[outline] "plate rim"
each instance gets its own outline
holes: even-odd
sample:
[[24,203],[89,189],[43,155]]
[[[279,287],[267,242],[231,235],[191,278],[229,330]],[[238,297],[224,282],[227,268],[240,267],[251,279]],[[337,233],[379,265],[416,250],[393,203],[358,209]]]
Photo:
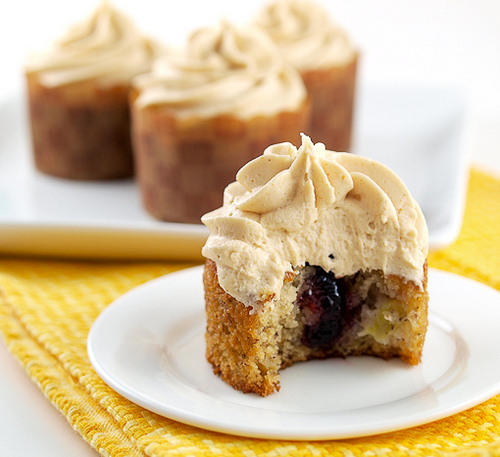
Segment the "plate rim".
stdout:
[[[75,232],[90,231],[108,240],[115,233],[131,235],[137,246],[137,250],[129,250],[123,245],[124,255],[119,255],[107,250],[94,250],[91,256],[103,258],[125,257],[167,259],[172,257],[169,250],[155,253],[147,244],[138,239],[138,235],[153,233],[164,237],[166,243],[175,242],[173,238],[183,237],[185,245],[182,256],[191,259],[200,257],[199,243],[201,238],[206,237],[207,232],[196,224],[185,224],[156,221],[141,208],[141,218],[137,219],[124,217],[102,221],[99,214],[85,220],[55,216],[48,221],[29,214],[20,213],[8,214],[0,217],[0,251],[11,253],[22,253],[26,251],[22,237],[16,236],[15,231],[22,227],[25,235],[29,237],[32,249],[42,255],[50,254],[52,248],[60,254],[68,256],[87,257],[84,249],[75,248]],[[12,141],[17,146],[6,149],[8,169],[0,171],[0,178],[4,178],[16,173],[23,177],[22,186],[30,185],[39,179],[46,181],[68,182],[66,180],[41,174],[34,169],[29,148],[29,128],[24,100],[25,95],[21,87],[16,87],[14,93],[0,95],[0,109],[15,109],[14,116],[16,127]],[[449,219],[441,226],[430,233],[430,244],[432,249],[442,248],[455,240],[460,230],[465,198],[467,173],[465,147],[461,147],[460,158],[456,165],[457,171],[450,186],[457,189],[456,199],[452,202],[454,206]],[[355,124],[359,123],[358,117],[363,105],[362,94],[383,90],[392,90],[398,93],[411,92],[417,90],[430,92],[437,90],[455,91],[462,96],[458,88],[448,85],[433,83],[413,83],[396,84],[392,82],[365,82],[360,87],[360,97],[358,97]],[[67,240],[64,252],[52,241],[49,247],[47,237],[38,237],[39,230],[50,231],[59,236],[64,229]],[[7,188],[0,188],[0,199],[10,199],[19,189],[16,179],[14,185]],[[8,161],[17,152],[22,152],[22,160]],[[363,132],[359,131],[353,140],[354,144],[363,136]],[[14,197],[16,206],[21,206],[18,197]],[[24,133],[23,137],[17,138],[18,133]],[[193,241],[193,246],[189,251],[188,247]],[[118,183],[112,182],[113,187]],[[142,248],[145,252],[141,255]]]

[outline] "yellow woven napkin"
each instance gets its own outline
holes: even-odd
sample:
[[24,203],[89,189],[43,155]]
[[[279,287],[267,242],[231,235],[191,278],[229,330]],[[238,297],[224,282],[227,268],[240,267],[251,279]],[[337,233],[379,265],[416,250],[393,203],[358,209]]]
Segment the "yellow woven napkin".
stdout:
[[[5,259],[0,261],[0,330],[10,351],[17,357],[33,380],[80,434],[103,455],[115,456],[218,455],[244,456],[265,455],[269,457],[287,455],[371,456],[485,455],[500,454],[500,396],[462,413],[430,424],[398,432],[365,438],[320,442],[274,441],[242,438],[202,430],[161,417],[129,402],[113,391],[99,378],[90,365],[86,351],[87,334],[95,318],[113,300],[128,290],[148,280],[191,265],[162,263],[112,263],[72,261]],[[471,173],[463,228],[459,239],[451,246],[430,256],[430,265],[474,278],[500,290],[500,181],[474,169]]]

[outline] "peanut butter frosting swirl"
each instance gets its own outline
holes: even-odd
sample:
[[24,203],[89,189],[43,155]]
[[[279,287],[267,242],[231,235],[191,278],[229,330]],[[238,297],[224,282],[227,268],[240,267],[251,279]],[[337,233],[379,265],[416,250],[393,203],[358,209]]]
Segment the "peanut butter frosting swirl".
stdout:
[[277,0],[265,7],[258,16],[255,23],[269,34],[282,53],[285,60],[300,71],[304,71],[341,65],[351,61],[356,56],[356,49],[346,32],[333,21],[328,13],[317,3],[307,0]]
[[135,79],[134,83],[140,94],[136,102],[139,107],[161,104],[171,109],[179,116],[194,116],[207,117],[223,114],[232,114],[241,118],[250,118],[257,115],[271,115],[278,112],[296,110],[304,103],[306,92],[298,72],[283,61],[277,49],[263,32],[255,28],[238,28],[226,21],[221,21],[217,26],[200,29],[191,35],[185,48],[178,53],[166,56],[155,63],[151,72]]
[[143,36],[129,19],[106,2],[102,2],[98,7],[87,19],[71,27],[62,38],[58,40],[46,51],[32,56],[28,60],[26,67],[28,72],[39,72],[40,83],[48,87],[54,87],[95,78],[105,85],[110,85],[118,83],[128,84],[131,78],[150,69],[153,58],[161,52],[161,47],[153,41]]
[[202,251],[204,256],[216,262],[219,282],[225,291],[248,306],[258,307],[261,303],[279,295],[286,272],[306,264],[317,265],[339,277],[353,274],[361,270],[380,270],[385,274],[399,275],[422,287],[424,276],[423,267],[427,257],[428,243],[427,225],[420,209],[399,177],[379,162],[352,154],[327,151],[322,143],[313,144],[304,134],[299,150],[289,143],[281,143],[268,147],[261,156],[248,163],[238,173],[235,181],[226,188],[222,207],[203,216],[202,221],[209,229],[210,235]]

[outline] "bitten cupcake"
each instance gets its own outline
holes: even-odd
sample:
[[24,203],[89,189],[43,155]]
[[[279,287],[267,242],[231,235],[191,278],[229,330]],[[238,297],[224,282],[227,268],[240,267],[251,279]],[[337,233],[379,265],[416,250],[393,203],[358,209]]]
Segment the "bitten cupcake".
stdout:
[[32,139],[35,164],[39,171],[62,178],[88,180],[114,179],[132,176],[134,169],[130,135],[130,121],[128,99],[131,78],[150,69],[152,60],[161,48],[140,33],[131,21],[105,1],[84,21],[75,25],[47,51],[31,57],[26,66]]
[[316,3],[308,0],[276,0],[261,11],[256,20],[256,24],[268,33],[281,52],[284,59],[299,71],[303,79],[312,103],[312,121],[308,133],[315,142],[322,142],[330,149],[338,151],[349,151],[351,144],[356,73],[358,58],[358,52],[348,35],[330,18],[328,13]]
[[175,55],[168,55],[156,62],[151,72],[134,79],[134,94],[132,98],[132,129],[138,181],[145,207],[151,215],[160,220],[187,223],[199,223],[203,214],[221,205],[223,188],[233,180],[238,169],[245,163],[261,154],[262,150],[270,144],[288,138],[297,139],[309,122],[309,105],[305,88],[298,72],[283,61],[277,49],[266,34],[256,28],[239,28],[224,20],[215,26],[197,30],[189,38],[184,49]]
[[427,258],[428,252],[428,229],[422,212],[399,177],[381,163],[353,154],[328,151],[322,143],[314,144],[305,135],[298,149],[289,142],[269,146],[261,156],[245,165],[224,192],[224,205],[201,219],[211,233],[201,253],[207,258],[204,271],[204,285],[207,323],[206,332],[206,355],[215,373],[236,389],[266,396],[280,389],[280,369],[305,360],[366,355],[387,359],[396,357],[411,365],[420,364],[428,323]]

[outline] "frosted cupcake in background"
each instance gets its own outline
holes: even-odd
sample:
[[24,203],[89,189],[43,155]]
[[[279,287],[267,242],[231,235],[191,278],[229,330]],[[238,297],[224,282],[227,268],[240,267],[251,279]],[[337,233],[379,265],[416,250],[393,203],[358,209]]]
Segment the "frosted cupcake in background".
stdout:
[[130,121],[128,99],[131,78],[150,69],[152,61],[160,51],[160,47],[140,33],[132,22],[105,1],[84,21],[74,26],[48,50],[30,57],[26,65],[32,138],[35,163],[38,170],[48,174],[69,179],[96,180],[131,177],[134,170],[130,134]]
[[238,28],[224,20],[215,26],[201,29],[192,34],[181,52],[158,59],[150,73],[136,78],[131,103],[134,152],[136,157],[137,177],[144,205],[150,214],[158,219],[171,222],[198,223],[202,214],[221,206],[223,188],[234,180],[236,172],[244,164],[261,154],[262,150],[269,145],[290,138],[298,140],[300,132],[305,130],[309,121],[309,105],[305,87],[297,71],[283,61],[278,50],[266,34],[256,28]]
[[330,17],[327,11],[314,2],[307,0],[277,0],[265,7],[258,16],[255,23],[268,33],[281,52],[284,59],[300,72],[312,101],[312,123],[307,132],[315,142],[323,142],[329,150],[342,151],[349,151],[351,142],[356,73],[358,53],[350,38]]

